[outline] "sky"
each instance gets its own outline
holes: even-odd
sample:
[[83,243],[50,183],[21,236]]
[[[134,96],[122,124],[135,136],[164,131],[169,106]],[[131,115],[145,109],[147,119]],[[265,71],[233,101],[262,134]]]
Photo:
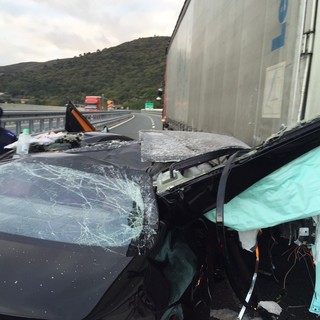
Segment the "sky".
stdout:
[[171,36],[181,10],[185,0],[0,0],[0,66],[4,66],[24,62],[43,62],[56,59],[71,58],[82,54],[116,46],[125,42],[140,38],[156,36]]

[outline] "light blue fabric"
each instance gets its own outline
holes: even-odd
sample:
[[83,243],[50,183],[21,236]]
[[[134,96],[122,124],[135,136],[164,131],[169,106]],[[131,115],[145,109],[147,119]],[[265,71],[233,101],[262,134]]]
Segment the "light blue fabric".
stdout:
[[[314,216],[320,214],[320,146],[305,154],[285,165],[259,181],[224,205],[224,225],[238,231],[245,231],[269,227],[288,222]],[[216,210],[214,209],[205,214],[208,219],[215,222],[216,220]]]

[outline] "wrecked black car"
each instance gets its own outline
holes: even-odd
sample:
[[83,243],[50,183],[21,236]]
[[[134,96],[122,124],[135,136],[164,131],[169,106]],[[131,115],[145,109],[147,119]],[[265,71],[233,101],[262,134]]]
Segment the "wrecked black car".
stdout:
[[320,118],[276,134],[260,146],[253,149],[235,138],[207,133],[164,131],[141,131],[139,141],[110,133],[95,132],[73,106],[67,107],[66,133],[56,141],[48,144],[33,143],[27,156],[15,155],[14,150],[3,153],[0,163],[0,197],[1,201],[0,248],[0,313],[3,319],[103,319],[107,320],[134,319],[174,320],[191,319],[224,319],[221,310],[230,309],[235,313],[234,318],[257,317],[264,319],[315,319],[320,312],[318,269],[318,224],[320,188]]

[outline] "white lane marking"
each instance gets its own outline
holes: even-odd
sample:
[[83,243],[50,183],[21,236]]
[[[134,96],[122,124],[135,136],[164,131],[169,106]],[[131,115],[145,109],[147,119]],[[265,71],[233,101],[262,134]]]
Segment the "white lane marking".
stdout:
[[111,127],[108,128],[111,129],[112,129],[124,124],[130,121],[135,118],[135,114],[134,116],[133,114],[131,118],[126,120]]
[[146,116],[150,119],[152,128],[153,130],[155,127],[155,123],[153,119],[149,116]]

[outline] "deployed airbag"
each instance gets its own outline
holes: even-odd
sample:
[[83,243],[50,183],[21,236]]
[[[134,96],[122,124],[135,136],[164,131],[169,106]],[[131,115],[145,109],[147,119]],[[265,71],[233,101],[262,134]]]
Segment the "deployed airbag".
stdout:
[[[320,147],[317,147],[283,166],[277,170],[260,180],[225,204],[224,209],[224,225],[238,231],[245,231],[274,226],[283,223],[310,217],[320,214],[320,168],[319,164],[320,156]],[[214,209],[206,213],[206,217],[215,222],[216,210]]]

